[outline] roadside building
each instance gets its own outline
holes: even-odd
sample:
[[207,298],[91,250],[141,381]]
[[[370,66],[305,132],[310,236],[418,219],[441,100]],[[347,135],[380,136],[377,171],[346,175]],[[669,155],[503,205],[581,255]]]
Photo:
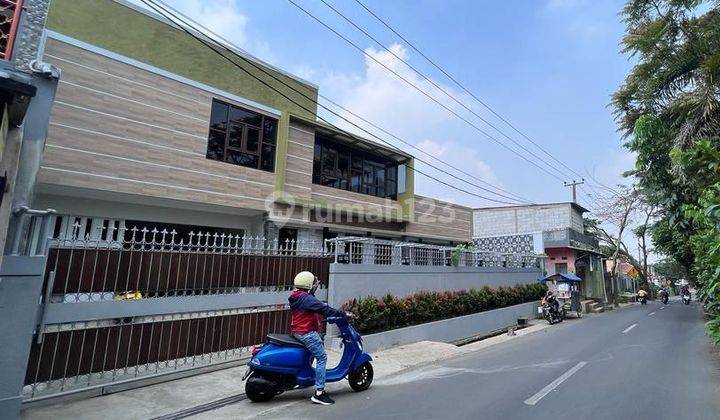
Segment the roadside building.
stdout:
[[237,67],[156,14],[120,0],[54,0],[50,8],[42,59],[63,70],[50,123],[48,140],[39,172],[34,208],[54,208],[58,214],[54,233],[61,237],[94,237],[120,234],[132,228],[174,231],[178,240],[200,232],[262,237],[279,241],[315,241],[347,235],[448,245],[471,240],[472,209],[415,195],[412,155],[344,132],[317,120],[318,86],[233,48]]
[[0,8],[0,216],[0,251],[12,247],[15,229],[12,220],[22,219],[24,210],[30,207],[35,179],[47,132],[49,114],[57,84],[58,70],[42,61],[39,55],[49,0],[17,0],[3,2]]
[[515,247],[522,246],[521,251],[543,253],[547,256],[545,260],[545,274],[550,275],[558,273],[572,273],[581,278],[581,293],[588,298],[606,298],[603,284],[604,272],[600,250],[596,239],[584,233],[583,213],[589,211],[575,202],[555,203],[499,207],[477,208],[473,210],[473,240],[478,248],[486,248],[488,243],[496,243],[510,251]]
[[[617,277],[618,292],[635,293],[638,286],[637,282],[638,276],[638,271],[629,262],[622,260],[618,260]],[[614,265],[612,260],[605,260],[606,272],[611,273]]]

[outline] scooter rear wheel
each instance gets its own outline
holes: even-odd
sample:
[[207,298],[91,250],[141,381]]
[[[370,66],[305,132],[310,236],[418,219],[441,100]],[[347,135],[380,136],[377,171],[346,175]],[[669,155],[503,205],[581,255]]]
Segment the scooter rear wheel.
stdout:
[[249,399],[254,402],[265,402],[270,400],[277,394],[277,390],[273,387],[265,386],[260,386],[254,385],[252,381],[260,381],[267,382],[267,380],[258,375],[253,371],[247,379],[245,386],[245,393],[248,398]]
[[374,373],[372,365],[368,362],[364,362],[355,370],[348,375],[348,379],[350,387],[356,392],[360,392],[365,390],[369,388],[372,382]]

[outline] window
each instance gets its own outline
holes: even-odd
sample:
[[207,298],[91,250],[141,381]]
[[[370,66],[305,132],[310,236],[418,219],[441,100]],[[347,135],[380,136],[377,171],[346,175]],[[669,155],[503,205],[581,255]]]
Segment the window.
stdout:
[[568,264],[566,263],[555,263],[555,272],[558,273],[567,273],[568,271]]
[[398,167],[396,162],[343,146],[323,137],[317,136],[314,148],[313,173],[313,182],[321,185],[381,197],[396,199],[398,191]]
[[[161,241],[163,236],[162,231],[166,229],[165,242],[175,241],[177,243],[183,241],[187,244],[191,241],[195,244],[204,242],[208,234],[210,235],[210,244],[214,243],[212,235],[221,234],[243,237],[245,233],[244,229],[221,228],[208,226],[188,225],[136,220],[126,220],[125,223],[124,237],[120,240],[130,241],[132,236],[132,229],[136,228],[136,239],[141,238],[143,228],[151,232],[146,234],[146,239],[152,239],[152,229],[157,229],[156,240]],[[171,234],[174,230],[175,234]],[[202,240],[199,236],[202,235]]]
[[287,228],[281,228],[278,235],[279,247],[289,254],[293,254],[293,251],[297,249],[297,229]]
[[277,120],[259,113],[222,102],[214,99],[212,104],[208,142],[206,157],[209,159],[222,161],[238,165],[273,172],[274,168],[276,140],[277,134]]

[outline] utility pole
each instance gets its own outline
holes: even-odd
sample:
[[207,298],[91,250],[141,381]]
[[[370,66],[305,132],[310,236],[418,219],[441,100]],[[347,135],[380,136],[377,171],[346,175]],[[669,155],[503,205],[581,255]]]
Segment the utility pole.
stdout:
[[565,182],[564,181],[564,186],[567,187],[572,187],[572,202],[576,203],[577,201],[576,187],[585,183],[584,178],[582,178],[581,181],[577,181],[577,183],[574,179],[571,183]]

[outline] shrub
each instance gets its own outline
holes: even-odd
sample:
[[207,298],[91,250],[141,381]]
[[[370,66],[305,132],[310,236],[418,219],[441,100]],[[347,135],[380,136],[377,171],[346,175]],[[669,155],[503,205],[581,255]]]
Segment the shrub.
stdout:
[[542,298],[547,290],[545,283],[537,283],[507,287],[501,286],[493,289],[486,286],[479,289],[474,289],[458,291],[436,292],[422,291],[406,297],[398,297],[388,294],[381,298],[370,296],[345,303],[344,308],[358,315],[356,326],[361,333],[372,333],[459,316],[471,314],[537,300]]

